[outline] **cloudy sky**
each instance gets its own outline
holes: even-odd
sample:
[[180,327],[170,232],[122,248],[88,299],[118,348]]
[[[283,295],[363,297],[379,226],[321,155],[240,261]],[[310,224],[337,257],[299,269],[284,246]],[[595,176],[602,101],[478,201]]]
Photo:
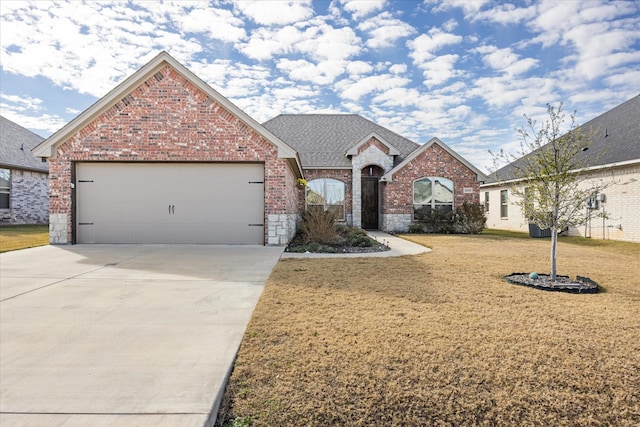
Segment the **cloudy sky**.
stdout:
[[515,152],[518,142],[515,129],[525,125],[523,114],[543,121],[546,104],[564,103],[566,111],[575,111],[580,124],[640,93],[640,0],[558,0],[546,1],[438,0],[227,1],[0,1],[0,114],[47,138],[161,51],[167,52],[261,123],[281,113],[357,113],[421,144],[436,136],[485,172],[493,166],[488,150]]

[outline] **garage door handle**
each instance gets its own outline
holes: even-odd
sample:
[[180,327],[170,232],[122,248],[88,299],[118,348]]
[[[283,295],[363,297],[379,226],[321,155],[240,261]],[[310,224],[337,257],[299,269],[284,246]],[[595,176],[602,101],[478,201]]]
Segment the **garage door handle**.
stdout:
[[174,214],[175,214],[175,205],[171,205],[171,213]]

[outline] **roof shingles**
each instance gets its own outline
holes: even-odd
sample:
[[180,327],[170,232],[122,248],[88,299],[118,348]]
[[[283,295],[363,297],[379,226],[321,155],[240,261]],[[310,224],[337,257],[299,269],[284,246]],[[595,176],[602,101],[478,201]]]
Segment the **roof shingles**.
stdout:
[[420,146],[419,145],[359,115],[347,114],[282,114],[266,122],[262,125],[299,153],[303,168],[351,168],[351,161],[346,155],[347,150],[374,132],[402,153],[396,158],[396,164]]
[[48,162],[43,162],[38,158],[34,156],[31,150],[45,139],[0,115],[0,167],[30,170],[48,172]]
[[[593,132],[594,136],[588,149],[580,154],[577,162],[585,167],[595,167],[631,161],[640,161],[640,94],[619,105],[582,125],[583,132],[587,135]],[[490,184],[508,180],[515,178],[514,169],[520,158],[491,174],[487,183]]]

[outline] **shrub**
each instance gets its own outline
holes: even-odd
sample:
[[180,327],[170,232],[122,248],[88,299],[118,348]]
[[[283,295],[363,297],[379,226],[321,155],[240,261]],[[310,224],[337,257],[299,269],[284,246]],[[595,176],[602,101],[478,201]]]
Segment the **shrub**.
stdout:
[[336,223],[336,214],[330,211],[326,211],[321,208],[316,209],[309,209],[303,216],[303,221],[300,226],[300,231],[306,235],[306,240],[309,241],[324,244],[334,242],[338,234],[338,226]]
[[414,233],[418,234],[420,233],[424,233],[424,228],[422,223],[418,222],[413,222],[415,223],[410,224],[408,228],[408,232],[410,233]]
[[454,212],[441,212],[433,209],[433,211],[422,213],[420,223],[422,227],[422,232],[429,233],[433,233],[450,234],[455,233],[456,227],[456,220]]
[[464,202],[456,211],[456,220],[459,231],[465,234],[479,234],[484,228],[486,224],[486,219],[483,206],[477,203],[470,203]]

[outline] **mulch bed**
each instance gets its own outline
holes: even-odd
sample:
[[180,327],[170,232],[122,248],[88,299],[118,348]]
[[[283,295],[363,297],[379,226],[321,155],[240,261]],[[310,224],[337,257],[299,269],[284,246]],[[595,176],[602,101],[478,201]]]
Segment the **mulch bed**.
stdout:
[[[324,249],[331,248],[331,250],[322,250],[323,248],[319,250],[312,252],[319,253],[365,253],[382,252],[390,250],[390,247],[382,244],[376,244],[378,245],[367,247],[341,246],[342,245],[323,245]],[[287,252],[305,252],[297,249],[308,245],[292,243],[284,250]]]
[[552,280],[550,275],[539,274],[537,278],[531,278],[528,273],[513,273],[503,277],[508,283],[526,286],[548,291],[553,291],[573,293],[597,293],[599,288],[596,282],[587,277],[576,276],[576,279],[572,279],[568,276],[557,275],[555,281]]

